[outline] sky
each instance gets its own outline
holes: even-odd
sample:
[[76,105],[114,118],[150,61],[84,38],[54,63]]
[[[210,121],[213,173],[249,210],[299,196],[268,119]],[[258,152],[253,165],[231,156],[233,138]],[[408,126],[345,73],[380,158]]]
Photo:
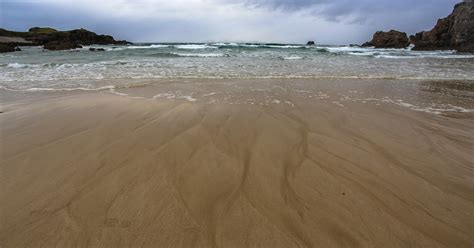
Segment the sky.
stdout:
[[432,28],[438,19],[450,14],[454,6],[459,0],[250,0],[0,0],[0,27],[12,30],[24,31],[33,26],[52,27],[61,30],[84,28],[102,34],[109,34],[118,39],[124,39],[134,42],[265,42],[300,44],[312,39],[319,44],[339,45],[346,44],[357,44],[370,40],[374,31],[395,29],[411,34]]

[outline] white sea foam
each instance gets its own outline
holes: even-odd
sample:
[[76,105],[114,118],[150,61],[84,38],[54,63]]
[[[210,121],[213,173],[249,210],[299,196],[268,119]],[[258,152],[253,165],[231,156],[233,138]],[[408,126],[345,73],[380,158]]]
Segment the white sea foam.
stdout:
[[182,57],[223,57],[224,55],[225,54],[215,53],[204,53],[206,54],[200,53],[172,53],[170,54],[176,55]]
[[156,95],[155,95],[151,98],[154,99],[163,98],[172,99],[176,98],[176,95],[171,93],[161,93]]
[[290,45],[264,45],[264,47],[275,48],[290,49],[306,48],[304,47],[306,46]]
[[24,64],[14,63],[10,63],[6,65],[8,66],[6,67],[13,68],[22,68],[26,66]]
[[180,49],[217,49],[218,47],[206,45],[198,44],[187,44],[183,45],[174,45],[175,48]]
[[219,92],[210,92],[212,93],[203,94],[202,96],[206,97],[215,95],[221,93]]
[[95,88],[78,87],[72,88],[55,88],[37,87],[27,88],[17,89],[0,86],[0,89],[17,92],[32,92],[51,91],[97,91],[114,89],[116,87],[114,86],[107,86]]
[[187,96],[180,96],[176,98],[179,98],[184,99],[191,102],[197,101],[197,99],[192,97],[193,96],[189,96],[185,95]]
[[420,106],[410,103],[406,102],[402,99],[398,99],[394,100],[388,97],[385,97],[381,99],[376,98],[372,98],[356,99],[364,103],[369,102],[377,102],[377,104],[380,102],[394,104],[398,106],[410,109],[416,111],[439,115],[447,112],[468,113],[473,113],[474,109],[468,109],[450,104],[432,104],[432,106]]
[[112,89],[109,90],[109,92],[110,92],[117,95],[122,96],[128,96],[128,94],[120,92],[114,91],[116,90],[112,88]]
[[292,107],[295,107],[294,103],[293,103],[290,101],[286,101],[284,102]]
[[341,103],[337,101],[333,101],[334,104],[340,107],[344,107],[345,106]]
[[213,43],[209,45],[216,46],[232,46],[236,47],[241,45],[240,44],[234,43]]
[[323,50],[327,51],[331,53],[352,55],[353,56],[365,56],[378,58],[393,59],[433,58],[456,59],[461,59],[474,58],[474,54],[461,54],[454,50],[427,51],[413,51],[411,47],[401,49],[393,48],[380,49],[371,47],[359,47],[344,46],[340,47],[316,47],[316,49]]
[[176,93],[160,93],[156,95],[153,96],[152,99],[164,98],[167,99],[184,99],[191,102],[199,100],[197,99],[192,97],[192,95],[181,95],[179,91]]
[[153,48],[167,48],[171,46],[172,45],[157,44],[153,44],[148,47]]
[[36,65],[32,64],[24,64],[18,63],[14,62],[16,63],[10,63],[6,64],[6,67],[9,68],[22,68],[33,67]]

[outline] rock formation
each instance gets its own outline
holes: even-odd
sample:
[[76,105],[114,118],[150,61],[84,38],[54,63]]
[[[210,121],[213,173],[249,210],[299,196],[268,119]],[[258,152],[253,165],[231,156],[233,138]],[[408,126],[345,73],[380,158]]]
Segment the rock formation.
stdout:
[[47,42],[43,45],[44,50],[45,49],[50,50],[67,50],[79,48],[82,48],[82,46],[72,41],[66,40],[52,40]]
[[307,46],[314,46],[315,44],[315,42],[313,41],[308,41],[306,45]]
[[414,38],[415,50],[437,50],[454,49],[463,52],[474,52],[474,1],[466,1],[456,5],[452,13],[447,18],[439,19],[435,27],[431,30],[417,33]]
[[15,45],[10,44],[0,43],[0,53],[10,52],[14,52],[17,51]]
[[20,46],[31,45],[31,42],[24,39],[25,38],[17,37],[10,37],[0,36],[0,53],[8,52],[21,51],[21,49],[17,47]]
[[106,35],[99,35],[93,32],[83,29],[79,29],[68,31],[58,31],[52,28],[47,28],[33,27],[35,28],[30,28],[28,32],[16,32],[3,29],[0,29],[0,44],[11,46],[33,45],[38,46],[42,45],[45,49],[52,50],[64,50],[78,48],[82,45],[93,45],[91,44],[106,45],[112,44],[115,45],[123,45],[130,44],[129,42],[122,40],[115,40],[112,36]]
[[89,51],[96,52],[105,51],[105,49],[103,48],[95,48],[91,47],[90,49],[89,47]]
[[376,48],[405,48],[409,46],[409,41],[406,33],[397,31],[395,30],[391,30],[388,32],[378,31],[373,35],[373,39],[369,42],[364,43],[362,46],[366,47],[369,46],[373,46]]

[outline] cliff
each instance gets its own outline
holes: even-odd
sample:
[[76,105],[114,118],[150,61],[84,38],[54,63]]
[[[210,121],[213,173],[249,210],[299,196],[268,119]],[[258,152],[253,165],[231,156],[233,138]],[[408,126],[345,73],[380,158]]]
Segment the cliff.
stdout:
[[414,38],[413,42],[415,45],[414,50],[439,50],[454,49],[463,52],[474,52],[474,4],[472,1],[468,1],[457,4],[454,8],[453,12],[447,18],[439,19],[435,27],[431,30],[417,33]]

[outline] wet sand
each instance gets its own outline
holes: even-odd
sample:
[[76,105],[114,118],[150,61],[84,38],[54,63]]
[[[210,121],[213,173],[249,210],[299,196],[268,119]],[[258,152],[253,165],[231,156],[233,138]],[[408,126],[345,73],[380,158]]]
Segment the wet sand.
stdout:
[[448,87],[422,82],[405,82],[406,88],[385,82],[279,82],[270,80],[259,84],[245,83],[214,84],[180,83],[97,92],[35,93],[1,92],[0,135],[0,247],[471,247],[474,243],[474,131],[474,99],[470,88]]

